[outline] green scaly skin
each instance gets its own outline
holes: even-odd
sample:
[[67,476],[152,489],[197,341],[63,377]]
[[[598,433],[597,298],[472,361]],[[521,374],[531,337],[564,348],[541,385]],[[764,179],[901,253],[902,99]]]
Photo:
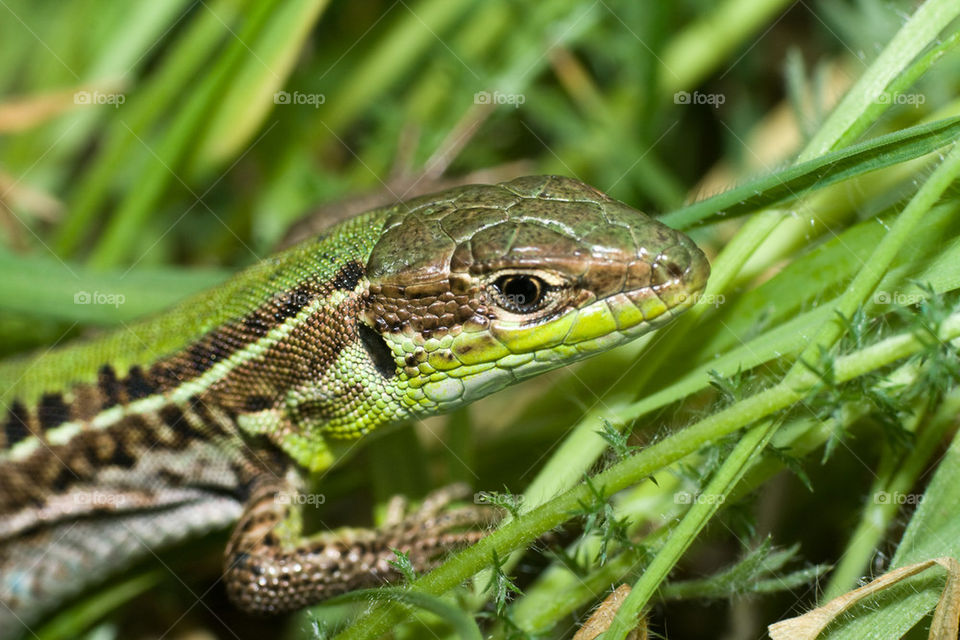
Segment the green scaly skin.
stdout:
[[0,436],[0,637],[19,637],[44,614],[141,557],[203,532],[235,525],[225,559],[224,581],[231,599],[245,611],[273,613],[297,609],[345,591],[396,579],[391,548],[406,550],[419,570],[431,568],[444,553],[480,538],[475,526],[489,517],[477,508],[441,509],[453,494],[439,493],[411,516],[396,512],[382,529],[301,537],[297,505],[304,472],[326,470],[356,439],[380,426],[451,410],[513,383],[627,342],[690,307],[705,285],[710,266],[689,238],[573,179],[547,176],[522,178],[505,184],[462,187],[367,213],[245,271],[218,288],[188,300],[167,313],[103,337],[0,365],[0,390],[7,413]]

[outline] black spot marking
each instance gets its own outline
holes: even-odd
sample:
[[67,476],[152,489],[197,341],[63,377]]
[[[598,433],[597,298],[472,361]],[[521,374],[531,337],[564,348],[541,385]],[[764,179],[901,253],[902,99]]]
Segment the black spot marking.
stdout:
[[132,401],[147,397],[156,392],[156,386],[149,380],[148,380],[140,366],[135,365],[130,368],[126,377],[123,381],[128,399]]
[[223,329],[214,331],[206,335],[203,340],[192,345],[187,351],[192,376],[200,376],[218,362],[227,358],[235,350],[231,335],[232,328],[229,325]]
[[209,369],[216,359],[216,354],[214,354],[206,343],[202,342],[198,342],[189,347],[187,351],[187,355],[193,373],[199,375]]
[[45,431],[53,428],[70,420],[70,410],[68,405],[64,402],[61,393],[47,393],[42,396],[38,406],[37,412],[40,429]]
[[[78,458],[76,458],[77,468],[73,469],[74,473],[80,476],[90,476],[90,471],[99,468],[102,459],[101,450],[98,446],[94,438],[81,436],[80,441],[77,446],[77,454]],[[81,458],[86,464],[80,464]]]
[[333,285],[335,290],[341,290],[350,291],[354,290],[364,275],[364,268],[358,261],[350,261],[343,265],[333,278]]
[[105,464],[127,469],[134,467],[136,463],[136,458],[133,457],[125,447],[123,442],[118,442],[116,445],[112,454],[105,462]]
[[7,420],[4,426],[4,430],[6,443],[6,448],[10,448],[19,442],[30,436],[30,431],[27,424],[28,417],[26,408],[20,401],[15,401],[9,409]]
[[241,567],[245,570],[252,572],[254,575],[258,576],[262,574],[263,570],[260,564],[252,562],[249,554],[245,552],[236,552],[230,559],[227,564],[234,567]]
[[159,409],[158,414],[163,422],[169,426],[182,440],[180,444],[184,444],[195,436],[195,434],[189,425],[183,413],[178,406],[168,405]]
[[224,331],[216,331],[211,335],[209,349],[211,361],[217,361],[223,359],[233,353],[238,345],[233,338],[235,329],[232,325],[228,325]]
[[269,396],[261,395],[251,395],[246,397],[244,404],[245,411],[252,412],[258,412],[269,408],[273,405],[273,401]]
[[101,409],[106,409],[118,405],[120,400],[119,395],[120,385],[115,372],[112,366],[108,364],[103,364],[98,371],[98,386],[103,397],[103,404]]
[[152,431],[152,427],[141,415],[135,414],[131,414],[124,417],[121,422],[111,427],[110,434],[118,440],[135,447],[149,447],[148,440]]
[[150,367],[150,377],[156,381],[160,389],[169,389],[177,386],[183,381],[182,368],[175,362],[167,362],[169,363],[159,362]]
[[359,336],[377,371],[386,379],[390,379],[396,375],[396,364],[394,360],[392,352],[381,335],[367,325],[360,323],[358,326]]
[[287,319],[295,316],[314,299],[315,293],[309,284],[303,284],[279,297],[278,304],[278,309],[274,314],[274,319],[279,323]]
[[246,317],[243,322],[246,332],[255,338],[263,337],[269,330],[269,324],[259,313],[255,312],[254,313]]
[[[234,463],[231,468],[239,482],[233,489],[232,494],[239,502],[244,503],[251,497],[253,488],[256,481],[255,478],[248,478],[247,474],[242,466]],[[250,520],[245,520],[242,525],[241,532],[249,529],[250,524]]]
[[186,484],[186,478],[181,474],[169,469],[162,469],[158,472],[158,476],[163,479],[166,485],[174,487],[182,486]]
[[54,493],[64,493],[76,479],[75,474],[66,468],[62,468],[54,478],[50,485]]

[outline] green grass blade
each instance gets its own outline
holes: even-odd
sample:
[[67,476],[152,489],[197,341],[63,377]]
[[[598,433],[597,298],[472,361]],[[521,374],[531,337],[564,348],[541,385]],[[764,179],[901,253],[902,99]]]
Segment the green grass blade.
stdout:
[[904,162],[925,155],[945,146],[960,137],[960,118],[951,118],[932,123],[920,125],[881,136],[873,140],[827,154],[746,183],[725,192],[664,215],[661,219],[666,224],[683,229],[737,217],[765,208],[771,208],[799,198],[813,191],[860,175]]
[[219,0],[204,7],[199,16],[187,25],[183,34],[176,38],[159,63],[156,71],[142,81],[140,88],[129,96],[121,119],[113,119],[106,128],[102,147],[84,169],[68,192],[66,214],[54,234],[53,247],[61,257],[75,257],[82,242],[93,233],[97,216],[107,208],[112,189],[119,188],[117,168],[130,162],[130,158],[150,155],[139,141],[150,137],[150,132],[190,89],[189,85],[196,80],[199,66],[206,64],[213,55],[216,47],[229,35],[229,27],[236,19],[236,11],[244,9],[245,0]]
[[147,149],[149,160],[145,165],[140,176],[132,182],[138,186],[127,194],[111,217],[90,258],[91,265],[104,269],[122,264],[134,253],[138,232],[143,226],[147,218],[158,206],[169,185],[184,181],[179,174],[183,161],[198,133],[230,81],[233,72],[252,57],[246,42],[254,39],[270,18],[274,2],[265,2],[257,5],[255,10],[247,14],[244,26],[200,81],[198,88],[188,96],[185,104],[177,111],[173,121],[165,130],[159,140],[141,138],[138,142]]
[[856,129],[863,130],[879,116],[881,111],[876,108],[885,92],[925,49],[936,41],[942,29],[960,15],[960,4],[953,0],[928,0],[919,6],[910,18],[887,45],[868,70],[847,93],[799,156],[800,162],[809,160],[829,151],[846,140],[849,132]]
[[[242,67],[233,73],[231,81],[196,143],[191,174],[202,173],[223,165],[243,153],[243,148],[254,136],[271,109],[291,108],[292,105],[275,104],[275,94],[285,83],[308,36],[328,4],[328,0],[311,0],[304,2],[282,3],[254,42],[248,42],[252,54]],[[307,93],[310,88],[298,87],[299,93]]]
[[211,269],[146,268],[130,271],[99,272],[74,264],[70,265],[48,258],[16,256],[0,250],[0,269],[5,274],[0,280],[0,310],[35,317],[106,326],[127,322],[164,309],[189,295],[220,283],[228,277],[228,272]]

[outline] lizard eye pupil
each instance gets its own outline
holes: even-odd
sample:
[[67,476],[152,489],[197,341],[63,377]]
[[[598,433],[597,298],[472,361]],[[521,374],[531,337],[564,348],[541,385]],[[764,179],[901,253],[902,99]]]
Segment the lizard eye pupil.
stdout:
[[500,305],[506,309],[518,313],[530,313],[537,310],[541,307],[548,289],[547,283],[535,276],[518,274],[501,276],[492,284],[497,291]]

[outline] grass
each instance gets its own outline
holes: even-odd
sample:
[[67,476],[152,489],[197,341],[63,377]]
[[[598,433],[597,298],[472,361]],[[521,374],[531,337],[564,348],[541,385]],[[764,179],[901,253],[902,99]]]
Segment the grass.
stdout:
[[[808,610],[890,569],[941,556],[960,557],[955,472],[960,270],[957,121],[960,112],[958,8],[950,1],[793,4],[782,1],[638,2],[427,0],[406,3],[245,0],[145,3],[80,0],[52,8],[21,0],[4,0],[0,65],[0,265],[0,355],[13,355],[152,313],[268,254],[306,224],[320,225],[370,201],[430,191],[450,176],[511,177],[519,172],[570,174],[690,232],[711,257],[713,275],[702,302],[666,329],[602,357],[511,389],[453,415],[387,434],[323,480],[323,522],[363,520],[399,488],[414,495],[458,479],[521,507],[497,532],[405,586],[315,607],[278,623],[250,621],[229,610],[216,586],[216,540],[200,542],[190,557],[205,557],[208,571],[191,572],[173,555],[169,571],[141,568],[57,614],[40,637],[124,637],[134,632],[256,637],[283,625],[285,638],[375,638],[393,629],[395,636],[567,637],[614,585],[633,585],[605,638],[623,638],[641,617],[666,637],[758,638],[770,623]],[[841,616],[822,638],[892,638],[925,635],[944,578],[925,574]],[[73,304],[78,292],[108,293],[118,306]],[[98,15],[97,27],[76,29],[88,15]]]

